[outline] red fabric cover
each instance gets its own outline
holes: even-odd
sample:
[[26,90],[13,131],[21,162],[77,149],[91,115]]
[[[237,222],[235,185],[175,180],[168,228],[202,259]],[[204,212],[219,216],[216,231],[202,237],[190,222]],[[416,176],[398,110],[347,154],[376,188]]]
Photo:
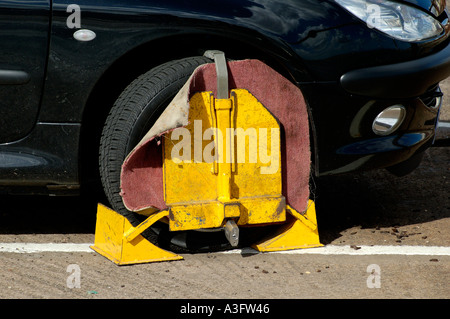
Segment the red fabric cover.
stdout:
[[[302,93],[296,86],[259,60],[243,60],[228,63],[229,89],[240,88],[246,89],[256,97],[281,123],[281,144],[282,192],[290,206],[301,212],[306,210],[309,193],[310,159],[309,126],[306,105]],[[122,166],[121,181],[122,197],[125,205],[129,210],[138,211],[150,207],[162,209],[166,208],[164,198],[162,164],[162,145],[157,143],[158,137],[144,142],[131,152]],[[217,92],[215,64],[211,63],[199,66],[191,77],[188,100],[195,92],[208,91]]]

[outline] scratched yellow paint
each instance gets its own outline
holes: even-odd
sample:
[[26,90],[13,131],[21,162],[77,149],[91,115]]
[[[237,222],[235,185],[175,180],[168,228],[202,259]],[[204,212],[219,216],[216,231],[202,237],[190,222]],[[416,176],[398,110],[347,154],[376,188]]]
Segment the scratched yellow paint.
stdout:
[[285,200],[282,193],[280,142],[280,126],[277,120],[251,93],[244,89],[231,90],[230,99],[215,99],[210,92],[201,92],[194,94],[190,101],[189,123],[186,127],[175,129],[164,137],[164,159],[163,164],[165,201],[170,210],[170,230],[181,230],[222,227],[226,218],[236,218],[238,225],[280,222],[285,220]]

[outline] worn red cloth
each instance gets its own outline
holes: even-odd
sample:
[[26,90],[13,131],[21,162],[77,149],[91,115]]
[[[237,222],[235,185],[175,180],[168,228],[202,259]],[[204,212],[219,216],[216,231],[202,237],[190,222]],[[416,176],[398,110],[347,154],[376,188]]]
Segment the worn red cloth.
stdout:
[[[308,114],[305,101],[299,88],[265,64],[257,59],[228,62],[229,89],[239,88],[246,89],[256,97],[281,123],[281,156],[282,178],[282,191],[288,205],[301,212],[306,210],[309,194],[310,158],[310,148]],[[142,142],[132,151],[123,163],[121,175],[121,194],[125,205],[129,210],[138,211],[150,207],[165,209],[162,166],[162,144],[156,143],[164,132],[159,132],[153,136],[146,136]],[[215,65],[213,63],[199,66],[195,71],[186,85],[186,104],[195,92],[212,91],[216,94],[216,74]],[[175,129],[174,124],[166,130]]]

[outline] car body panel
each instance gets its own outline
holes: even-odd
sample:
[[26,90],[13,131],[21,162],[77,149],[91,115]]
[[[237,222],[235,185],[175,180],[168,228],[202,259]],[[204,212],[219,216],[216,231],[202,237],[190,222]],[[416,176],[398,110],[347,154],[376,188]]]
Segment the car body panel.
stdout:
[[9,144],[8,147],[4,146],[0,147],[0,155],[2,159],[2,163],[0,166],[0,185],[19,186],[40,186],[45,185],[57,189],[57,185],[64,185],[61,189],[71,188],[77,191],[79,179],[78,173],[79,167],[78,159],[79,153],[79,146],[80,124],[75,123],[71,124],[45,123],[38,122],[28,137],[18,142]]
[[45,73],[48,44],[48,32],[50,17],[50,0],[40,0],[31,2],[21,1],[23,2],[0,0],[0,115],[0,143],[4,143],[14,141],[24,137],[33,129],[38,115]]

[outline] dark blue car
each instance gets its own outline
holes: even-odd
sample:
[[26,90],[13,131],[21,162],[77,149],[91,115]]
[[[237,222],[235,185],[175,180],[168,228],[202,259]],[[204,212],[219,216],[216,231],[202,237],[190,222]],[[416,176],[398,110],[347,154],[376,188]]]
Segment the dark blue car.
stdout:
[[438,83],[450,75],[450,23],[445,0],[211,0],[207,1],[161,0],[0,0],[0,185],[8,193],[70,194],[79,192],[81,186],[101,181],[111,205],[118,211],[123,211],[120,200],[120,165],[199,64],[214,62],[203,54],[209,50],[221,50],[229,60],[256,59],[266,64],[300,88],[307,104],[311,136],[311,169],[316,177],[379,168],[388,168],[396,174],[405,174],[417,166],[424,151],[433,143],[442,94]]

